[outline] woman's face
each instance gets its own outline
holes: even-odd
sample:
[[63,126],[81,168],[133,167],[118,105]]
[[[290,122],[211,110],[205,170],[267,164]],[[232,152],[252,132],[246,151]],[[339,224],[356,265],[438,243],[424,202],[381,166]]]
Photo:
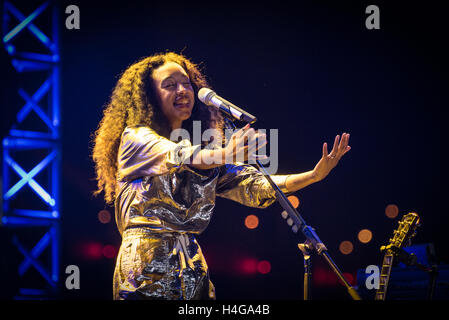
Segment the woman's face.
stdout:
[[171,124],[172,129],[180,128],[183,121],[190,118],[195,100],[194,95],[194,91],[187,73],[179,64],[172,62],[167,62],[157,69],[154,70],[152,75],[153,79],[153,84],[158,101],[163,113]]

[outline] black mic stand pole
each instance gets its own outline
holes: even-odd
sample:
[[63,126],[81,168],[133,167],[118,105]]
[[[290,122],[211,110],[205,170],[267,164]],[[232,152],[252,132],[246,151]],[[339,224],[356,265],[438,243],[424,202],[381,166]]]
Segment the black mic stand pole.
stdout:
[[[357,292],[347,281],[328,253],[326,247],[315,232],[315,229],[307,225],[305,221],[293,206],[285,195],[273,181],[268,173],[257,158],[256,162],[259,169],[264,175],[275,191],[277,200],[297,227],[303,233],[306,238],[305,244],[299,244],[298,246],[302,251],[301,247],[307,249],[307,262],[306,259],[306,255],[304,255],[305,264],[307,264],[307,269],[311,266],[309,251],[315,251],[324,258],[334,272],[342,282],[353,300],[361,300],[361,299]],[[306,270],[309,274],[305,274],[305,278],[306,282],[304,288],[305,299],[309,298],[310,274],[310,270]],[[236,129],[235,124],[224,114],[226,125],[229,129]]]
[[304,293],[303,291],[304,300],[310,300],[311,277],[311,249],[309,245],[305,243],[299,243],[298,247],[302,253],[304,258]]

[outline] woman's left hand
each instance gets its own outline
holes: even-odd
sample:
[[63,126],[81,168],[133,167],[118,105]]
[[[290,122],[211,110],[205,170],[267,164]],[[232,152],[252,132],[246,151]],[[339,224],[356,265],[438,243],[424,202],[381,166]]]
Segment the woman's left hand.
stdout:
[[323,180],[329,173],[338,163],[342,156],[346,154],[351,148],[348,144],[350,134],[346,133],[343,133],[340,141],[340,137],[341,136],[337,135],[334,142],[333,148],[330,154],[328,154],[327,145],[326,141],[323,145],[323,153],[322,157],[313,170],[313,174],[317,182],[318,181]]

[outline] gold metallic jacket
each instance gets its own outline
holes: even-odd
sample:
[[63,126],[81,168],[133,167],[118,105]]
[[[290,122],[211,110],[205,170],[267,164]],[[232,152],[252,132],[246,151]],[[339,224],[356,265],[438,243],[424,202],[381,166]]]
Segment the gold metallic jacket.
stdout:
[[[193,146],[187,139],[177,143],[160,136],[149,127],[127,127],[122,134],[118,155],[118,187],[115,205],[115,216],[118,229],[122,237],[122,242],[117,258],[114,275],[113,292],[114,299],[215,299],[215,289],[209,278],[208,268],[200,247],[194,235],[202,233],[208,225],[215,205],[215,196],[229,199],[250,207],[264,208],[275,202],[275,193],[266,178],[253,166],[244,164],[226,165],[208,170],[198,170],[187,164],[192,155],[200,146]],[[285,176],[271,176],[276,184],[285,192]]]

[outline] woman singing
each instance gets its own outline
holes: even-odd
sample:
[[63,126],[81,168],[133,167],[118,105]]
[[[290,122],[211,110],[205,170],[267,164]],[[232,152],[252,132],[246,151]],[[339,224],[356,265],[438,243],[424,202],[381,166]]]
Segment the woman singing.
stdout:
[[[248,126],[235,132],[228,141],[224,144],[223,119],[218,112],[195,99],[199,89],[208,85],[198,66],[181,55],[170,52],[144,58],[127,68],[118,81],[94,137],[93,159],[95,163],[98,186],[97,194],[104,192],[106,203],[115,205],[116,224],[123,239],[117,258],[113,281],[113,299],[215,299],[214,287],[209,278],[208,267],[195,236],[203,232],[209,223],[215,204],[215,197],[220,196],[251,207],[266,208],[275,201],[275,193],[268,181],[255,167],[245,163],[266,143],[265,136]],[[345,134],[336,137],[332,151],[328,155],[326,142],[323,146],[323,155],[313,170],[303,173],[287,175],[271,175],[273,181],[286,193],[294,192],[326,177],[350,148],[348,144],[349,134]],[[215,139],[194,145],[187,139],[177,141],[169,140],[174,129],[183,129],[192,136],[194,128],[194,121],[200,122],[202,130],[212,129],[216,133]],[[238,161],[240,154],[244,162]]]

